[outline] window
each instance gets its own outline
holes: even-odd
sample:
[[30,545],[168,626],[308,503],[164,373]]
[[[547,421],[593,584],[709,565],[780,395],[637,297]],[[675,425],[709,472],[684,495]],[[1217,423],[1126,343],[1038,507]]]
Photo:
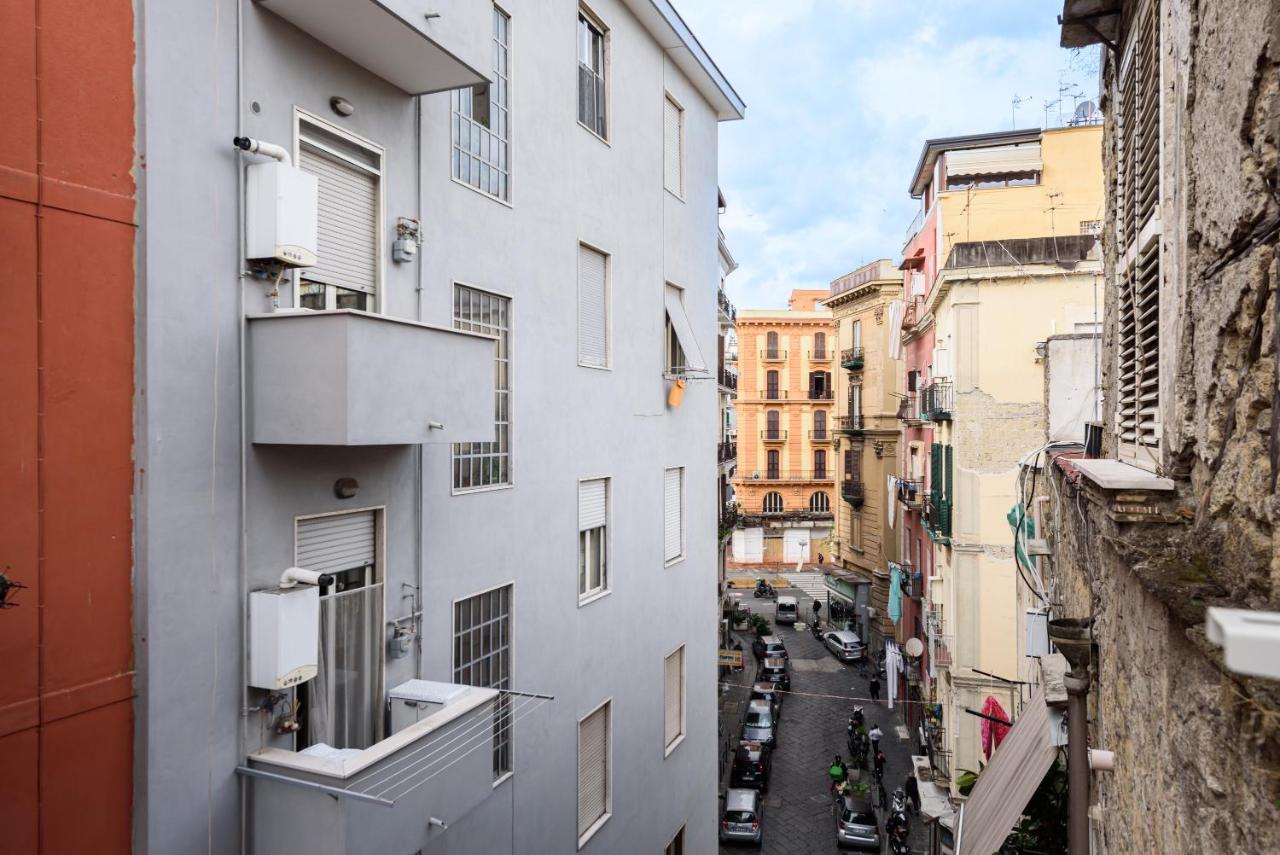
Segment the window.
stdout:
[[781,513],[784,508],[783,496],[777,492],[769,492],[764,496],[763,503],[763,509],[764,513]]
[[582,846],[596,829],[609,818],[611,809],[611,702],[607,701],[578,722],[578,846]]
[[606,104],[606,43],[604,27],[586,12],[580,9],[578,21],[578,121],[603,139],[607,137]]
[[1160,342],[1161,224],[1159,207],[1160,93],[1160,3],[1156,0],[1142,3],[1130,24],[1119,70],[1115,136],[1117,175],[1114,189],[1118,256],[1121,260],[1116,271],[1117,307],[1117,402],[1115,415],[1119,457],[1135,464],[1157,469],[1161,437],[1159,356]]
[[854,320],[852,326],[852,344],[853,348],[857,349],[862,347],[861,338],[861,320]]
[[861,399],[862,385],[859,383],[851,383],[849,387],[848,399],[849,407],[849,415],[853,418],[855,426],[862,417]]
[[664,850],[664,855],[685,855],[685,828],[682,827]]
[[578,270],[578,340],[579,364],[587,367],[606,368],[609,363],[609,317],[608,268],[606,255],[584,244],[580,244]]
[[783,438],[780,426],[780,413],[776,410],[771,410],[766,412],[766,439],[773,440],[778,440]]
[[810,372],[809,381],[809,398],[812,400],[825,400],[831,398],[831,378],[829,372],[822,371]]
[[777,480],[781,477],[780,472],[780,454],[778,450],[771,450],[767,451],[767,460],[766,477],[771,480]]
[[665,369],[668,376],[682,376],[694,372],[706,371],[706,365],[703,359],[684,306],[684,289],[670,283],[665,283],[664,302],[666,316]]
[[779,344],[779,337],[777,331],[769,331],[766,336],[766,358],[771,359],[776,359],[780,357]]
[[378,557],[380,514],[375,509],[302,518],[295,520],[295,565],[331,575],[332,583],[320,586],[320,643],[317,675],[298,690],[305,729],[299,736],[299,748],[324,743],[335,748],[365,749],[384,738],[383,705],[384,596]]
[[827,413],[823,410],[819,410],[814,413],[814,417],[813,440],[823,440],[827,439]]
[[781,397],[779,389],[779,372],[775,370],[771,370],[766,373],[766,398],[770,400],[777,400]]
[[824,492],[819,491],[812,494],[809,504],[810,511],[824,513],[830,511],[830,501],[828,495]]
[[685,734],[685,676],[684,645],[665,658],[664,715],[664,733],[666,753],[669,754]]
[[825,479],[827,476],[827,450],[819,449],[813,452],[814,466],[813,478],[817,479]]
[[604,592],[608,588],[607,565],[608,552],[607,529],[608,479],[593,479],[579,482],[579,561],[578,590],[581,600]]
[[510,44],[510,16],[495,6],[493,10],[493,83],[456,90],[452,93],[452,174],[454,178],[496,198],[506,201],[510,198],[509,175],[510,100],[509,81]]
[[683,197],[684,189],[683,145],[684,139],[684,110],[669,94],[664,97],[663,130],[664,147],[663,151],[664,173],[664,188],[679,197]]
[[495,440],[490,442],[453,443],[452,448],[452,485],[455,492],[511,484],[511,479],[510,346],[510,299],[466,286],[455,284],[453,316],[455,329],[485,333],[497,337],[495,360]]
[[826,353],[826,334],[823,332],[817,332],[814,336],[814,340],[813,344],[814,350],[814,359],[825,359]]
[[354,309],[368,311],[376,310],[381,267],[382,188],[381,179],[383,149],[328,124],[297,112],[298,167],[317,177],[319,187],[318,210],[317,264],[298,272],[298,307],[317,310]]
[[683,468],[666,469],[664,475],[664,560],[669,564],[683,558]]
[[[512,587],[508,585],[454,602],[453,622],[453,679],[454,683],[497,689],[510,689],[511,665],[511,609]],[[512,771],[510,695],[501,693],[495,705],[494,730],[493,777],[497,780]]]
[[1025,171],[1021,172],[990,174],[978,174],[954,176],[948,176],[947,185],[947,191],[970,189],[987,189],[1026,186],[1034,186],[1039,184],[1041,173],[1037,171]]

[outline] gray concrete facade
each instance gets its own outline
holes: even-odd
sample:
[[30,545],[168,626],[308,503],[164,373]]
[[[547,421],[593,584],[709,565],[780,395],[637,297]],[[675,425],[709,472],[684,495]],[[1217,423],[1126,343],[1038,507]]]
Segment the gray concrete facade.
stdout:
[[[576,2],[509,0],[501,8],[511,16],[511,200],[504,204],[450,178],[450,93],[412,97],[251,0],[139,0],[137,57],[140,202],[135,514],[137,703],[135,849],[140,852],[252,852],[253,785],[234,773],[251,751],[289,747],[292,738],[270,735],[263,691],[244,687],[246,593],[273,585],[294,559],[296,517],[376,507],[381,512],[379,557],[387,620],[413,617],[401,584],[422,585],[421,655],[386,660],[385,687],[412,678],[451,681],[453,602],[498,585],[512,584],[512,687],[556,698],[515,726],[513,772],[471,813],[451,817],[424,852],[562,853],[576,851],[577,722],[607,698],[612,704],[612,815],[582,848],[602,853],[657,852],[684,826],[686,852],[712,852],[716,833],[716,600],[718,399],[715,380],[691,380],[680,408],[668,408],[663,370],[665,284],[679,285],[703,355],[717,352],[717,125],[726,113],[708,94],[720,72],[687,73],[702,53],[663,0],[598,0],[590,9],[609,28],[609,140],[605,142],[576,122]],[[245,275],[240,249],[241,169],[251,160],[230,145],[242,134],[296,150],[298,110],[381,146],[383,201],[379,313],[438,327],[451,328],[455,282],[511,298],[512,485],[467,493],[452,490],[449,444],[339,445],[253,444],[248,377],[263,376],[248,345],[248,317],[272,311],[271,284]],[[579,241],[609,253],[611,361],[606,370],[580,367],[577,358],[577,265]],[[577,594],[577,482],[609,477],[609,595],[580,606]],[[669,755],[664,749],[664,656],[685,645],[686,737]],[[684,107],[684,198],[663,188],[663,92]],[[664,469],[684,466],[684,557],[666,565],[663,552]],[[419,218],[424,239],[416,262],[393,264],[390,248],[397,217]],[[431,349],[440,376],[474,376],[476,349]],[[356,111],[344,119],[329,108],[331,96],[347,98]],[[359,481],[355,498],[336,498],[339,477]],[[278,301],[288,309],[295,299],[286,277]],[[309,365],[284,362],[274,370],[304,372]],[[454,54],[488,57],[488,44]]]

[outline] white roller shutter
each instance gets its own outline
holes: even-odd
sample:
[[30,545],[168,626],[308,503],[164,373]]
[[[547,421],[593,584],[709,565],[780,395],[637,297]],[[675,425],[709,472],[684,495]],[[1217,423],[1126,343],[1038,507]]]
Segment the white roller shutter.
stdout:
[[317,264],[304,270],[303,276],[308,279],[368,293],[376,292],[378,256],[378,175],[304,141],[299,146],[299,166],[305,171],[317,176],[319,183]]
[[1039,142],[1014,145],[956,150],[946,153],[946,170],[949,175],[989,175],[1020,172],[1037,172],[1042,170],[1041,148]]
[[683,727],[683,697],[684,647],[682,646],[665,659],[665,713],[664,717],[665,745],[669,748],[672,743],[682,735]]
[[682,552],[683,533],[682,528],[682,484],[683,468],[674,468],[665,470],[664,487],[664,557],[667,562],[681,557]]
[[608,363],[608,305],[606,275],[606,260],[604,254],[580,244],[578,272],[578,297],[579,301],[578,334],[579,360],[584,366],[605,367]]
[[372,565],[376,559],[376,518],[374,510],[353,513],[301,519],[296,523],[296,565],[304,569],[332,573]]
[[607,483],[605,478],[579,482],[579,520],[580,532],[606,525],[607,515]]
[[578,787],[578,833],[580,838],[598,820],[608,812],[609,784],[609,757],[610,705],[606,704],[579,722]]
[[788,563],[807,560],[809,553],[810,529],[786,529],[784,533],[784,550],[783,559]]
[[664,187],[677,195],[683,195],[683,165],[682,161],[683,111],[669,96],[664,99]]
[[743,530],[743,551],[739,560],[747,562],[758,562],[764,559],[763,528],[756,527]]

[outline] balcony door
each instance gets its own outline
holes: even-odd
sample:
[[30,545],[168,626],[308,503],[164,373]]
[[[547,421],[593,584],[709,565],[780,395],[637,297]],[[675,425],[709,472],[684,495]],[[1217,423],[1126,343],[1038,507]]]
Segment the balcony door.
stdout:
[[775,400],[779,398],[779,372],[775,370],[771,370],[766,373],[766,399]]
[[823,410],[819,410],[814,413],[814,418],[813,439],[819,441],[827,439],[827,413]]
[[780,440],[782,437],[780,427],[780,415],[778,411],[774,410],[766,413],[766,438],[770,440]]
[[769,450],[767,453],[767,464],[766,477],[770,480],[776,480],[780,478],[780,454],[778,450]]
[[826,334],[823,332],[817,332],[814,336],[814,359],[826,359]]
[[831,377],[830,372],[820,371],[810,373],[810,380],[809,384],[810,392],[810,398],[816,400],[828,399],[831,395]]
[[821,480],[827,478],[827,450],[819,449],[813,452],[814,456],[814,467],[813,478]]

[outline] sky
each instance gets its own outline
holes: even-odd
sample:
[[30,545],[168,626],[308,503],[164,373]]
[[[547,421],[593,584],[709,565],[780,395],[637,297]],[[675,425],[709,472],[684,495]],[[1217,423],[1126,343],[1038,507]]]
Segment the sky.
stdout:
[[[726,280],[726,292],[738,308],[783,308],[793,288],[827,288],[831,280],[881,256],[899,260],[906,232],[920,205],[907,191],[925,139],[1013,128],[1013,98],[1023,98],[1016,111],[1017,128],[1045,127],[1045,103],[1059,100],[1059,87],[1070,87],[1062,98],[1064,120],[1080,101],[1097,98],[1097,53],[1064,51],[1058,45],[1062,0],[674,0],[675,6],[747,105],[746,120],[720,124],[720,185],[729,207],[720,222],[739,269]],[[1049,125],[1058,125],[1058,106],[1050,107]]]

